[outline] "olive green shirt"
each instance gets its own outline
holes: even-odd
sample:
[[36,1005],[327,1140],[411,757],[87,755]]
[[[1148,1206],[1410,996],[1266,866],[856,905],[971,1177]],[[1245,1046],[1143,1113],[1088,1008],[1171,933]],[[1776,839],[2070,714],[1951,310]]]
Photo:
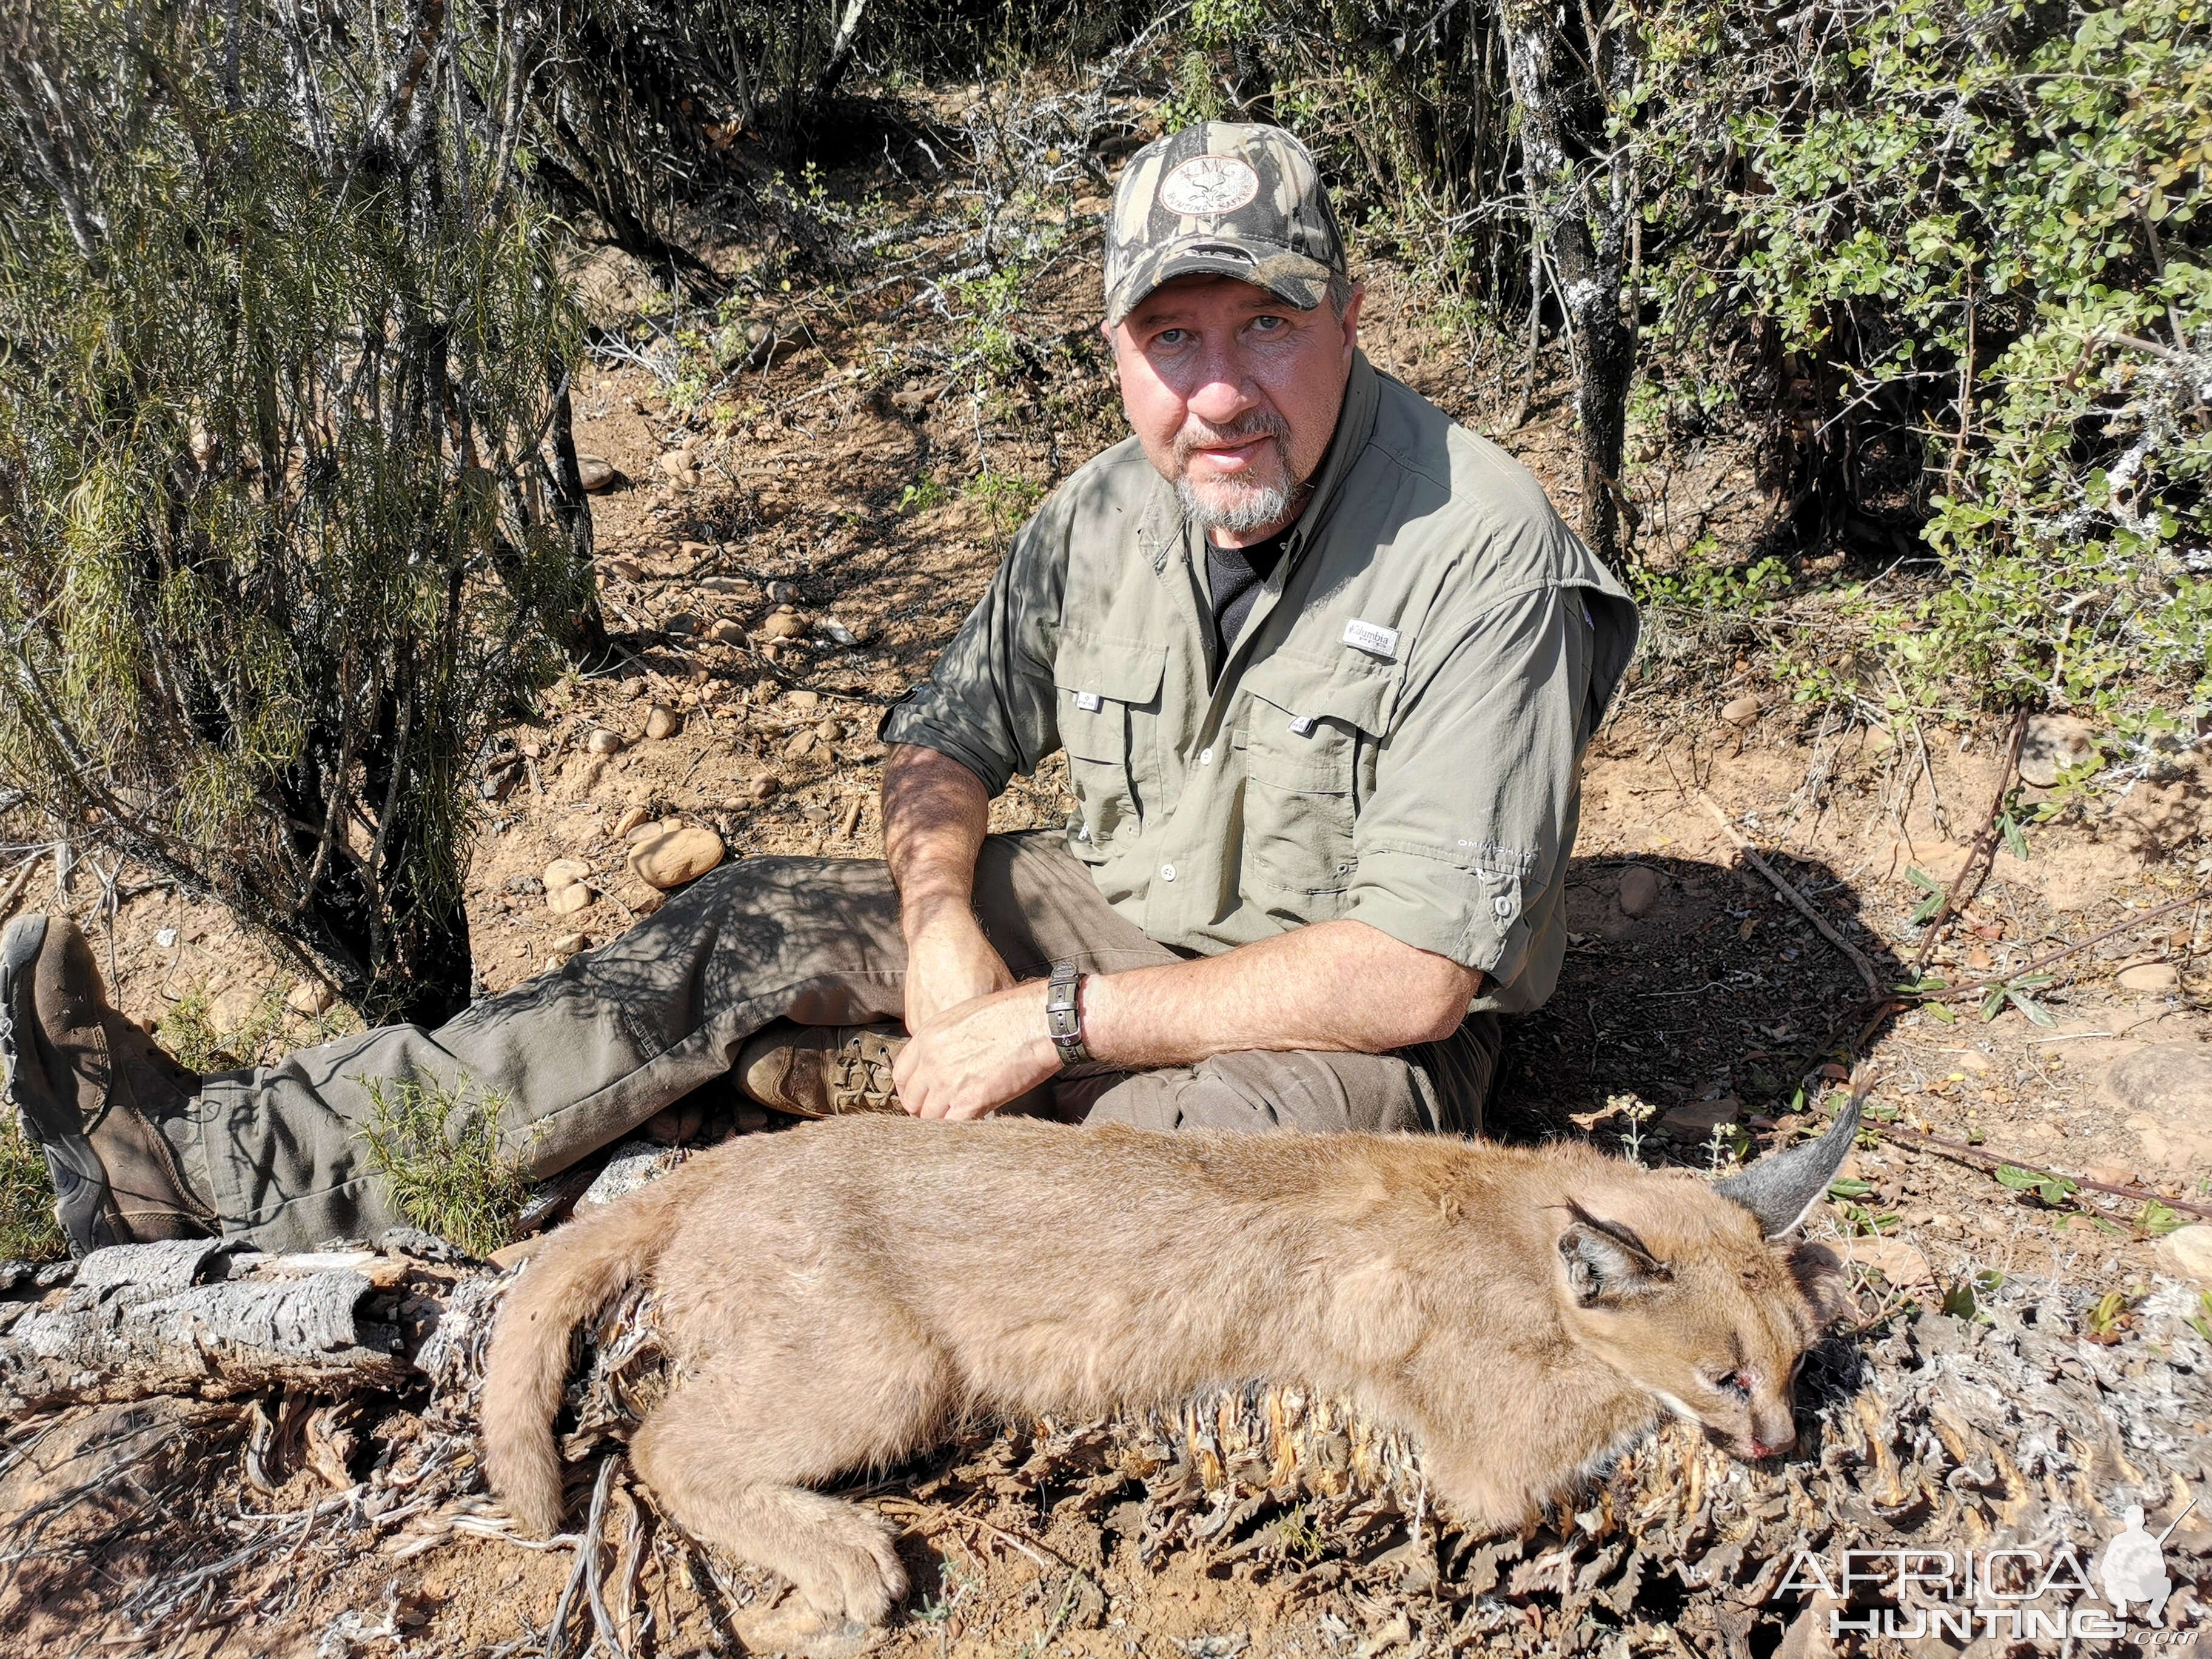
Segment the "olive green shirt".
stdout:
[[887,714],[880,735],[957,758],[994,793],[1064,747],[1077,804],[1067,834],[1107,900],[1164,945],[1211,954],[1317,921],[1350,917],[1487,976],[1474,1008],[1521,1012],[1541,1004],[1555,985],[1565,942],[1562,891],[1577,818],[1579,758],[1636,647],[1634,606],[1518,463],[1358,356],[1311,500],[1224,659],[1214,663],[1202,541],[1133,438],[1109,449],[1068,478],[1018,534],[1010,556],[927,680]]

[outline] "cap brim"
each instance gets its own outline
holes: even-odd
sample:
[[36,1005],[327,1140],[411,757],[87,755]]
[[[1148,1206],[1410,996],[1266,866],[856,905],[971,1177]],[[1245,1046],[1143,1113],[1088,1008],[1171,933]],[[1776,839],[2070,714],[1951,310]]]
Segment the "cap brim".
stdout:
[[1321,305],[1336,273],[1322,262],[1292,250],[1241,239],[1233,241],[1218,235],[1200,235],[1181,240],[1153,252],[1132,270],[1107,297],[1106,324],[1115,328],[1142,301],[1166,283],[1188,275],[1225,276],[1263,289],[1297,310],[1309,311]]

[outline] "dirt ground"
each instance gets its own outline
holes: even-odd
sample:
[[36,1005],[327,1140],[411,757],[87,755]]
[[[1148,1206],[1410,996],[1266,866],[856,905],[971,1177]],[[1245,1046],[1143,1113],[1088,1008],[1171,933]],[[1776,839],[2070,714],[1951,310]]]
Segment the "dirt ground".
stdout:
[[[2028,858],[2000,853],[1989,882],[1927,968],[1954,982],[1999,977],[2092,936],[2021,1007],[1879,1012],[1858,969],[1737,851],[1722,816],[1872,969],[1879,992],[1909,978],[1924,884],[1955,875],[1991,804],[2006,735],[1994,722],[1900,718],[1884,728],[1789,700],[1758,646],[1655,617],[1652,642],[1589,754],[1568,896],[1572,945],[1556,995],[1511,1030],[1491,1132],[1513,1140],[1574,1135],[1700,1167],[1755,1151],[1808,1120],[1799,1094],[1867,1061],[1885,1142],[1856,1156],[1857,1197],[1830,1206],[1814,1230],[1863,1264],[1869,1322],[1925,1308],[1990,1273],[2138,1302],[2173,1271],[2143,1195],[2212,1205],[2212,1121],[2115,1092],[2114,1067],[2155,1046],[2212,1042],[2212,901],[2161,909],[2212,878],[2212,763],[2142,780],[2028,832]],[[1121,433],[1103,360],[1079,353],[1094,246],[1034,297],[1033,334],[1078,342],[1045,379],[975,398],[915,355],[926,320],[803,289],[756,308],[799,348],[745,377],[736,422],[684,416],[649,369],[610,351],[580,382],[577,443],[620,475],[593,502],[601,590],[619,659],[564,683],[490,756],[467,901],[482,991],[501,994],[628,926],[659,898],[624,862],[635,829],[672,817],[714,827],[731,856],[879,857],[878,719],[926,669],[990,576],[1026,503]],[[1126,1510],[1068,1501],[1071,1486],[1014,1480],[1018,1436],[901,1483],[916,1589],[884,1655],[1243,1656],[1444,1651],[1417,1593],[1372,1562],[1405,1542],[1402,1525],[1337,1574],[1267,1571],[1197,1547],[1147,1553]],[[152,1636],[112,1610],[118,1591],[174,1543],[149,1522],[100,1557],[96,1577],[40,1574],[21,1559],[0,1601],[0,1651],[317,1656],[532,1653],[571,1573],[573,1553],[459,1531],[409,1559],[325,1552],[320,1520],[265,1548],[273,1529],[343,1503],[348,1470],[304,1462],[269,1492],[240,1486],[237,1425],[199,1433],[186,1408],[147,1430],[194,1445],[115,1502],[157,1510],[177,1480],[223,1492],[251,1583],[210,1578],[209,1628],[171,1618]],[[40,865],[14,908],[65,907],[91,928],[124,1008],[211,1064],[252,1061],[343,1028],[348,1016],[217,909],[94,859]],[[1512,357],[1385,264],[1376,270],[1364,343],[1374,358],[1527,460],[1571,516],[1564,411],[1543,398],[1511,428]],[[609,1534],[629,1537],[639,1654],[773,1643],[709,1613],[715,1594],[618,1487]],[[1717,452],[1682,462],[1661,493],[1699,532],[1749,533],[1771,509],[1740,460]],[[1067,805],[1056,764],[994,805],[994,829],[1056,825]],[[1997,1159],[2132,1191],[2042,1196],[1994,1177]],[[404,1455],[411,1419],[406,1411],[358,1427],[349,1468]],[[553,909],[543,875],[556,858],[587,864],[583,908]],[[1479,1632],[1481,1644],[1535,1650],[1557,1639],[1539,1620]],[[773,1599],[740,1577],[719,1587],[726,1603]]]

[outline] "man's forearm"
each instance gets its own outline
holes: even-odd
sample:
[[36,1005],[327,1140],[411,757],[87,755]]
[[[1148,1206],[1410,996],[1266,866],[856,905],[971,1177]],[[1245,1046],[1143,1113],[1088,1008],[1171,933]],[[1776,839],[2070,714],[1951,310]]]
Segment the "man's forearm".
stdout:
[[1312,924],[1212,957],[1088,979],[1083,990],[1085,1044],[1097,1060],[1133,1069],[1192,1064],[1217,1054],[1250,1049],[1382,1052],[1443,1037],[1456,1029],[1483,981],[1480,974],[1440,956],[1413,947],[1359,921],[1340,921]]
[[901,901],[902,924],[908,933],[948,906],[964,913],[971,905],[975,865],[988,830],[988,795],[982,782],[962,763],[936,750],[912,745],[894,746],[886,763],[882,794],[886,860]]

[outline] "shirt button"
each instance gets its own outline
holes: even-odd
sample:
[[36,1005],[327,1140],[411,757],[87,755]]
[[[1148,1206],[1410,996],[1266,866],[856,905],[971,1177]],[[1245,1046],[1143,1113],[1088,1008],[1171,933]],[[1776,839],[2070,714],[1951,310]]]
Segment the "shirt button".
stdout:
[[1171,882],[1176,879],[1176,870],[1174,866],[1170,863],[1162,866],[1160,872],[1161,878],[1164,881]]
[[1213,754],[1212,748],[1209,747],[1201,750],[1199,758],[1200,765],[1210,765]]

